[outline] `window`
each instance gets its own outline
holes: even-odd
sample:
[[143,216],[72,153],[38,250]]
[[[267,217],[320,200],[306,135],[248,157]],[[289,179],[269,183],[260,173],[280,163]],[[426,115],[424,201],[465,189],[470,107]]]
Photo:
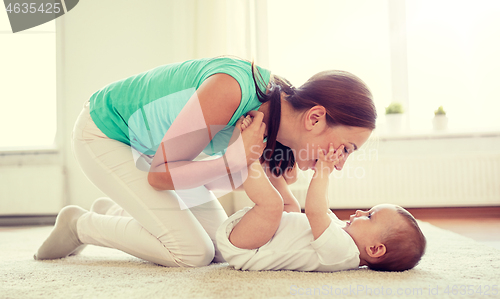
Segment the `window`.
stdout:
[[54,20],[33,28],[13,34],[11,29],[6,11],[2,10],[0,14],[0,92],[0,149],[43,146],[50,146],[54,144],[56,129],[56,38]]
[[[384,127],[385,107],[395,100],[393,94],[393,83],[398,80],[391,69],[391,63],[406,63],[407,75],[407,112],[411,131],[431,131],[434,112],[442,104],[447,112],[450,130],[489,129],[500,129],[500,122],[496,116],[500,108],[500,94],[496,91],[500,76],[500,43],[498,38],[500,31],[500,1],[406,0],[406,16],[403,20],[407,28],[401,32],[405,47],[391,47],[391,42],[400,38],[389,28],[395,17],[389,12],[399,0],[357,0],[353,1],[325,0],[302,1],[298,0],[273,0],[268,2],[269,42],[269,67],[273,72],[283,76],[298,86],[315,73],[328,69],[339,69],[349,71],[364,80],[372,91],[379,116],[378,127]],[[396,54],[394,49],[405,52]]]
[[471,129],[486,129],[494,127],[499,128],[500,94],[497,87],[500,81],[500,39],[500,2],[496,0],[468,1],[444,0],[406,0],[406,7],[408,54],[408,85],[410,106],[409,110],[410,124],[417,127],[431,127],[429,119],[433,117],[432,111],[443,105],[448,115],[450,128],[466,130]]

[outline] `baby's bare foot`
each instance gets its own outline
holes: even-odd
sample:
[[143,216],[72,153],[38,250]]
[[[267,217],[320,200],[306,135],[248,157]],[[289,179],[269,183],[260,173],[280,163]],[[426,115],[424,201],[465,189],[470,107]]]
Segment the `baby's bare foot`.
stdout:
[[241,127],[241,131],[243,131],[247,128],[248,128],[250,124],[251,124],[253,120],[250,115],[247,115],[243,120]]

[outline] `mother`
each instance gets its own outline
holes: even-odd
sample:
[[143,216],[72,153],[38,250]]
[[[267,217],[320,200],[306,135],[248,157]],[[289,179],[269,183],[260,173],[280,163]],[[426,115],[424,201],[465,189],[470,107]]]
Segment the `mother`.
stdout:
[[[346,150],[340,169],[350,153],[365,143],[375,126],[376,112],[370,91],[362,81],[350,73],[338,71],[327,71],[316,74],[299,88],[294,88],[284,79],[243,60],[226,57],[208,58],[161,66],[129,78],[112,83],[93,94],[85,104],[73,130],[73,151],[82,169],[91,182],[112,199],[97,199],[90,212],[76,206],[69,206],[62,209],[57,218],[54,229],[35,255],[35,259],[56,259],[80,252],[86,244],[90,244],[115,248],[140,258],[165,266],[193,267],[223,261],[214,242],[216,229],[228,217],[210,189],[225,185],[234,188],[241,183],[247,165],[259,158],[273,170],[275,180],[293,182],[291,176],[278,177],[298,169],[305,170],[315,166],[318,148],[326,149],[330,141],[337,149],[343,144]],[[254,117],[254,123],[239,136],[232,133],[238,119],[248,113]],[[290,195],[289,189],[276,186],[284,197]],[[199,160],[201,152],[213,158]],[[262,141],[267,135],[267,143]]]

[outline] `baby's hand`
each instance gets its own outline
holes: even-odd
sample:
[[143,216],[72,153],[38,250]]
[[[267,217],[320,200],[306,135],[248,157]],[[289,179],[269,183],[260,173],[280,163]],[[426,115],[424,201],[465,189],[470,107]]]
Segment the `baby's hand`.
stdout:
[[327,173],[328,175],[334,170],[336,165],[340,162],[339,158],[342,153],[344,149],[344,146],[342,145],[336,150],[334,150],[333,144],[330,143],[329,148],[329,149],[326,155],[324,154],[323,150],[319,147],[318,146],[319,158],[314,168],[315,172]]

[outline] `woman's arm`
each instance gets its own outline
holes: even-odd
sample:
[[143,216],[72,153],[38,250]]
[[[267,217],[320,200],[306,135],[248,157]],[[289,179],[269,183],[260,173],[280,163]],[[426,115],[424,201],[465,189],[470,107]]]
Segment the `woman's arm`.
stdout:
[[238,129],[235,130],[226,154],[221,158],[208,161],[192,161],[209,143],[213,136],[225,127],[238,107],[241,100],[241,91],[238,82],[231,76],[224,74],[216,74],[205,80],[179,114],[165,135],[154,156],[148,176],[148,181],[152,187],[158,190],[188,189],[206,184],[231,172],[237,172],[259,158],[265,146],[262,141],[266,125],[262,122],[263,116],[262,112],[253,111],[254,120],[250,127],[241,136]]

